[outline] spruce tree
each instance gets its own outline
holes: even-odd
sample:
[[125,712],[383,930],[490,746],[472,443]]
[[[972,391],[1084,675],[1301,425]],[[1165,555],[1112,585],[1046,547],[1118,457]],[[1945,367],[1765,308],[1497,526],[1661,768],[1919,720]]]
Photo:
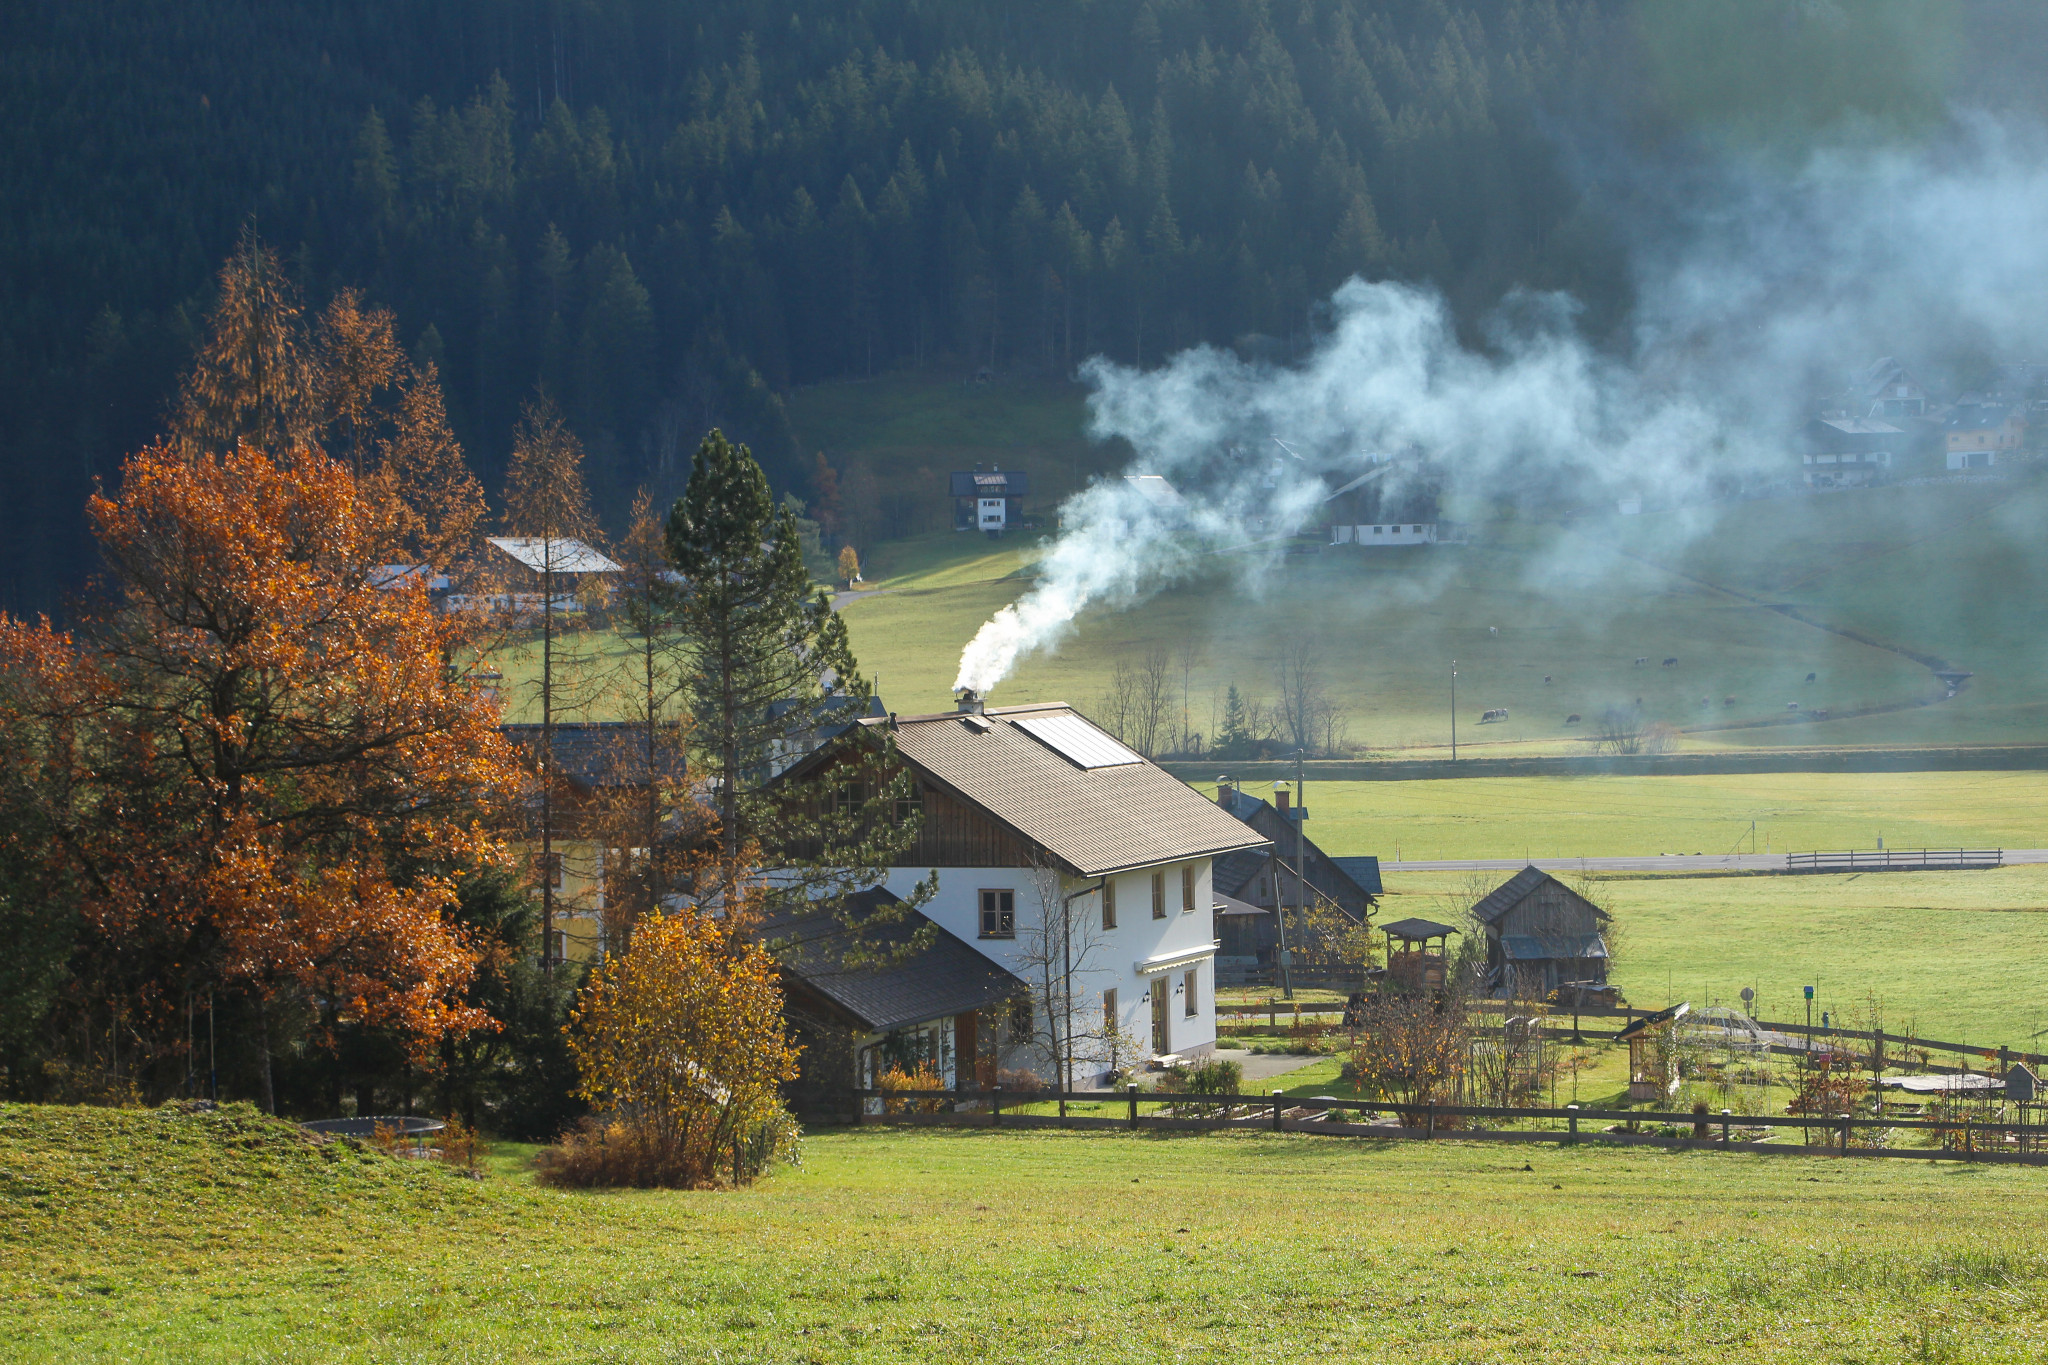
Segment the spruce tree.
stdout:
[[668,555],[683,580],[675,611],[675,628],[688,664],[694,772],[711,784],[718,820],[722,881],[745,877],[754,860],[777,870],[784,890],[807,897],[874,884],[916,836],[916,818],[896,819],[897,805],[915,802],[910,777],[889,775],[887,735],[870,737],[875,753],[809,783],[775,780],[780,769],[810,746],[823,728],[864,714],[873,692],[859,672],[843,623],[805,567],[795,513],[776,505],[764,473],[749,451],[714,429],[699,445],[684,496],[674,505],[667,526]]

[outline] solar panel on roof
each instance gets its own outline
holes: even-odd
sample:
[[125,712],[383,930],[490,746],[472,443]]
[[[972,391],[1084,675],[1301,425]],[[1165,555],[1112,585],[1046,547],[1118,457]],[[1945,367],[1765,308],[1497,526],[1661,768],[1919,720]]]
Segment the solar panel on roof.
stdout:
[[1027,716],[1014,719],[1013,724],[1080,767],[1090,769],[1143,763],[1140,756],[1078,716],[1066,713],[1046,716]]

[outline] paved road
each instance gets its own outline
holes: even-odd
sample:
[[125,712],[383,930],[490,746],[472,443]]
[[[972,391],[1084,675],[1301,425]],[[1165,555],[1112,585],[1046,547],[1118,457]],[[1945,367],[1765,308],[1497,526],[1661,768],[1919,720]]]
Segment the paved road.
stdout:
[[[1381,864],[1382,871],[1516,871],[1531,863],[1547,871],[1785,871],[1787,866],[1785,854],[1670,854],[1644,856],[1563,858],[1435,860],[1386,861]],[[2006,864],[2048,864],[2048,849],[2005,849],[2002,856]],[[1861,870],[1880,871],[1881,866]]]

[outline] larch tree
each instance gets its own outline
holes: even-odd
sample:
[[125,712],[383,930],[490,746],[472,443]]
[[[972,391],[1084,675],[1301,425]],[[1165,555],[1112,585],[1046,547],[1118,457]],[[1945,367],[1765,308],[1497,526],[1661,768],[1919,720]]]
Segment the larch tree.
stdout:
[[[540,676],[535,689],[542,720],[538,752],[533,756],[540,775],[538,821],[543,960],[551,966],[556,958],[554,921],[557,872],[555,730],[558,712],[575,708],[585,690],[581,656],[558,660],[558,640],[564,625],[581,619],[580,613],[565,618],[558,602],[557,582],[581,563],[585,550],[596,537],[596,524],[582,472],[583,449],[553,401],[544,393],[525,406],[515,436],[506,478],[503,524],[508,535],[530,541],[538,564]],[[522,595],[515,588],[508,596],[516,614]],[[519,568],[508,569],[518,583]],[[579,573],[572,582],[592,576]]]
[[625,627],[619,666],[610,682],[611,710],[623,719],[613,760],[638,779],[597,802],[592,814],[607,851],[604,862],[604,931],[607,952],[624,950],[636,920],[659,908],[672,888],[691,878],[707,841],[708,817],[688,789],[687,758],[692,726],[686,700],[690,681],[677,624],[678,582],[666,552],[663,522],[644,488],[632,504],[627,532],[617,548],[615,619]]
[[285,450],[312,440],[322,425],[322,393],[304,324],[302,300],[274,253],[245,229],[234,254],[219,272],[219,297],[208,319],[206,337],[183,387],[173,423],[174,442],[187,454],[199,450],[227,451],[243,440],[270,451]]

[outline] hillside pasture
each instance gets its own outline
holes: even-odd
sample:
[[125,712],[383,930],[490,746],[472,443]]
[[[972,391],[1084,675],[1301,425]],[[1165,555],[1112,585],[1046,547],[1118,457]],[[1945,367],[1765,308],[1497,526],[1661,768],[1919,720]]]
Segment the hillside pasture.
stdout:
[[[1374,551],[1342,546],[1300,556],[1216,555],[1197,578],[1167,587],[1130,609],[1090,608],[1055,650],[1028,657],[992,696],[998,704],[1063,699],[1089,710],[1100,701],[1118,664],[1135,665],[1156,650],[1169,656],[1176,713],[1183,694],[1192,729],[1213,735],[1228,686],[1268,702],[1276,695],[1280,658],[1304,640],[1317,646],[1325,686],[1346,717],[1350,742],[1376,751],[1439,749],[1451,741],[1450,666],[1457,663],[1459,740],[1469,752],[1588,752],[1600,712],[1611,707],[1637,710],[1644,721],[1764,724],[1779,743],[1821,744],[1828,723],[1782,724],[1790,709],[1849,711],[1927,701],[1940,692],[1926,668],[1894,653],[1835,635],[1637,563],[1561,568],[1533,551],[1469,546]],[[869,673],[882,675],[886,703],[907,714],[946,706],[961,648],[994,612],[1030,590],[1032,569],[1021,555],[975,537],[949,564],[921,564],[915,574],[842,604],[855,647]],[[1480,724],[1482,712],[1500,707],[1509,715],[1499,724]]]
[[1727,1360],[2037,1360],[2048,1270],[2034,1226],[2045,1175],[2037,1168],[1358,1140],[1296,1135],[855,1130],[812,1135],[803,1163],[743,1192],[560,1194],[500,1176],[480,1183],[347,1147],[314,1145],[242,1108],[215,1115],[0,1107],[0,1334],[13,1358],[77,1361],[300,1360],[869,1362],[1026,1359],[1195,1360],[1397,1357],[1418,1362]]

